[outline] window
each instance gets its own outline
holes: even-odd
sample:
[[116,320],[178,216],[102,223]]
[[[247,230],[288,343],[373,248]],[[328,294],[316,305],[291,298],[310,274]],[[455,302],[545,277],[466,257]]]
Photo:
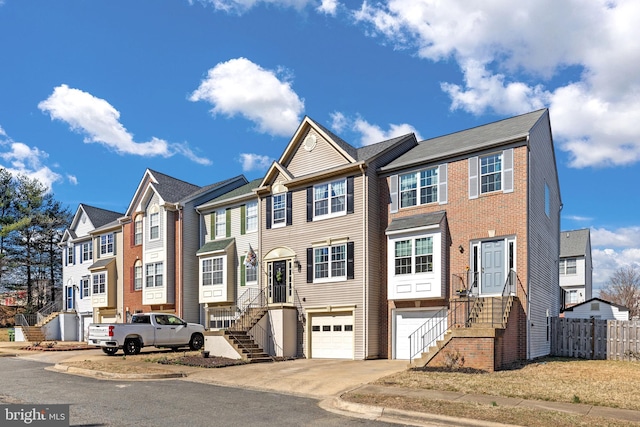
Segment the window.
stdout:
[[246,232],[252,232],[257,231],[258,225],[258,206],[257,202],[251,202],[246,204],[245,212],[246,212],[245,224],[245,228]]
[[88,277],[86,278],[81,279],[81,298],[84,298],[89,297],[90,293],[90,282]]
[[142,289],[143,274],[141,261],[138,260],[135,265],[134,268],[134,291],[137,291]]
[[114,237],[114,236],[112,233],[110,234],[100,236],[100,253],[101,255],[113,253],[114,249],[113,243]]
[[134,225],[134,245],[141,245],[142,243],[143,229],[142,216],[138,215],[135,220]]
[[82,261],[91,261],[93,258],[93,241],[88,241],[90,242],[83,243],[82,246]]
[[151,263],[146,265],[146,288],[157,287],[163,287],[163,265],[162,261],[157,263]]
[[252,266],[250,265],[245,267],[245,281],[246,283],[253,282],[257,282],[257,266]]
[[489,192],[500,191],[502,188],[502,153],[494,154],[480,158],[480,173],[481,181],[480,192],[484,194]]
[[93,288],[92,292],[94,295],[97,294],[104,294],[106,291],[106,273],[99,273],[97,274],[93,274],[92,277],[92,282]]
[[67,249],[67,265],[72,265],[74,262],[74,246],[68,246]]
[[576,290],[568,290],[566,294],[566,301],[564,301],[568,304],[577,304],[578,302],[578,291]]
[[318,217],[343,213],[346,213],[346,179],[339,180],[324,184],[314,186],[314,217]]
[[215,258],[209,258],[201,260],[201,274],[202,272],[201,280],[203,286],[216,285],[220,285],[224,283],[224,257],[217,257]]
[[214,238],[226,237],[226,211],[223,209],[215,212],[215,223]]
[[395,275],[403,275],[415,273],[427,273],[433,271],[433,237],[421,237],[419,238],[395,241],[394,250]]
[[346,278],[346,244],[333,246],[323,247],[314,249],[314,279],[321,279]]
[[424,204],[433,203],[438,201],[438,168],[436,167],[400,176],[400,207],[416,206],[418,204]]
[[160,224],[160,217],[159,213],[151,213],[149,217],[149,236],[150,240],[154,240],[159,238]]
[[286,221],[286,193],[280,193],[282,194],[277,194],[272,197],[273,209],[272,207],[273,215],[273,226],[285,225]]
[[567,258],[569,259],[564,259],[560,260],[559,265],[559,274],[562,275],[574,275],[577,273],[576,264],[576,259],[572,258]]

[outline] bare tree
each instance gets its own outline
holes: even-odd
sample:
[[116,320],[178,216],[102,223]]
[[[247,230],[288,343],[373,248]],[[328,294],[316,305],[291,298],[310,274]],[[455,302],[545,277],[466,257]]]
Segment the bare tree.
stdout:
[[640,314],[640,268],[635,265],[631,265],[620,268],[614,272],[605,286],[600,292],[600,297],[605,300],[625,307],[629,309],[629,318],[637,318]]

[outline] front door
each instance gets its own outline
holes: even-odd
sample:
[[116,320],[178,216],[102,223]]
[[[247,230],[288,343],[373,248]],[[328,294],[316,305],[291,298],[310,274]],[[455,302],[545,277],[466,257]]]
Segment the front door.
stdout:
[[481,267],[482,271],[481,278],[481,294],[501,294],[505,283],[504,258],[504,240],[498,240],[496,241],[481,242],[481,254],[482,258]]
[[287,291],[286,293],[287,285],[287,261],[273,261],[273,275],[272,279],[273,287],[273,303],[283,303],[287,301]]

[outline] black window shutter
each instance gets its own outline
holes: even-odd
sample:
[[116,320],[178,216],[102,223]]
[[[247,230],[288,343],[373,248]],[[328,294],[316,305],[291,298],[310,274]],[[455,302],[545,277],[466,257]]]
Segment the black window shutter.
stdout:
[[286,225],[292,225],[292,192],[287,192],[286,195]]
[[351,176],[347,178],[347,213],[354,213],[354,178],[355,177]]
[[307,261],[306,259],[307,265],[307,283],[313,283],[313,248],[307,248]]
[[347,242],[347,279],[354,279],[354,242]]
[[307,208],[307,222],[312,222],[313,220],[313,187],[307,187],[307,192],[306,190],[307,196],[306,204]]
[[268,195],[265,199],[266,205],[266,229],[271,229],[272,223],[272,197]]

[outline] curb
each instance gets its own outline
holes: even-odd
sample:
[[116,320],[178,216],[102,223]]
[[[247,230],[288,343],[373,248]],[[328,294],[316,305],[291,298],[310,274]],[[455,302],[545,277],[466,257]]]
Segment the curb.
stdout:
[[370,420],[385,422],[401,423],[409,425],[422,426],[450,426],[473,427],[514,427],[514,425],[494,422],[453,417],[449,416],[388,408],[345,401],[338,397],[334,397],[320,402],[319,405],[322,409],[338,414]]
[[172,372],[127,374],[107,372],[75,367],[61,364],[56,364],[52,367],[48,367],[44,369],[60,372],[92,377],[102,379],[127,380],[154,379],[168,379],[183,378],[189,376],[184,372]]

